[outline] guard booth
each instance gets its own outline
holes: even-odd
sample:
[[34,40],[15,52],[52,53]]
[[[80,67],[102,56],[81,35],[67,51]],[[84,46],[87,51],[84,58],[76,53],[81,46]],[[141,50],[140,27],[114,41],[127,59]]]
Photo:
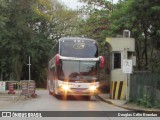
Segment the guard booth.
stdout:
[[127,59],[130,60],[132,60],[132,69],[136,64],[136,57],[134,56],[135,50],[135,40],[132,38],[106,38],[104,46],[105,51],[106,55],[106,62],[107,66],[110,70],[109,74],[110,84],[110,98],[113,99],[117,99],[126,100],[126,96],[129,92],[129,89],[130,83],[128,79],[130,78],[130,74],[127,74],[122,71],[123,65],[123,61]]

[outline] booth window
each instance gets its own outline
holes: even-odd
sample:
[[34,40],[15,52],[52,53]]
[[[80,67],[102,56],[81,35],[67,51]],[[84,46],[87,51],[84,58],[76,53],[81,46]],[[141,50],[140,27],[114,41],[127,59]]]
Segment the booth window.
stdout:
[[120,69],[121,67],[121,53],[114,53],[113,56],[113,63],[114,61],[113,65],[113,69]]

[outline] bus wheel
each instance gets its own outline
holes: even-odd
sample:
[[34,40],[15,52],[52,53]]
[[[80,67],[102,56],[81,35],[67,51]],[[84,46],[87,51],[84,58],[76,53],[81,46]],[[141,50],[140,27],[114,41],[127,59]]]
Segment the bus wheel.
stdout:
[[61,95],[55,94],[54,95],[55,97],[59,99],[63,98],[62,97]]
[[50,91],[49,90],[49,95],[53,95],[54,94]]

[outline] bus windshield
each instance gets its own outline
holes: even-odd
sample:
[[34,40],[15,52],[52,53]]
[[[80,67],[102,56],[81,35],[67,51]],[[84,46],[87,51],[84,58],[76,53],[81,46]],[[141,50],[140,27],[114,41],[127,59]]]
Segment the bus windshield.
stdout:
[[96,81],[98,76],[97,75],[98,73],[97,72],[98,62],[96,61],[80,61],[66,60],[62,60],[60,66],[58,68],[58,79],[60,80],[75,81],[79,80],[86,81],[90,82],[94,80],[95,81]]
[[91,40],[85,40],[87,41],[79,40],[80,41],[76,40],[61,40],[60,43],[60,54],[61,56],[70,57],[86,58],[94,58],[98,57],[98,47],[96,42]]

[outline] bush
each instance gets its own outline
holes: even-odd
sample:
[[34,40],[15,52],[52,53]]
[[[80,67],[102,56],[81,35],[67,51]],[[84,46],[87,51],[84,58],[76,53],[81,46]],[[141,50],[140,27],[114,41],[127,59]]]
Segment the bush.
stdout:
[[137,101],[138,106],[139,105],[142,105],[148,108],[154,107],[153,106],[151,102],[151,97],[149,97],[149,96],[145,94],[143,97],[144,98],[139,98]]

